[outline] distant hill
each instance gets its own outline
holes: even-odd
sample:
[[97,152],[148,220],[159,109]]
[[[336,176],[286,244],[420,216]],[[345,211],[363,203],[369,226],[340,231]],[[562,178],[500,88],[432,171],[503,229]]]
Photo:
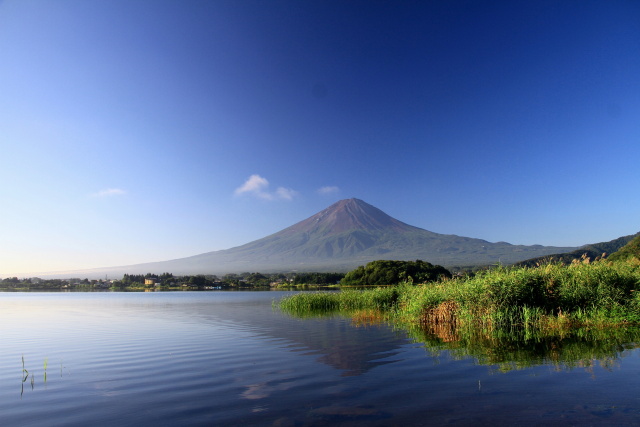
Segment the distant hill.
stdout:
[[513,245],[505,242],[492,243],[485,240],[453,235],[440,234],[409,225],[391,217],[382,211],[357,198],[339,201],[320,212],[300,222],[269,236],[234,248],[206,253],[190,257],[168,261],[73,272],[74,276],[105,276],[116,277],[125,273],[170,272],[177,274],[219,274],[245,272],[318,271],[348,271],[374,260],[414,260],[418,259],[445,266],[508,264],[534,257],[575,250],[575,247],[557,247]]
[[537,265],[546,263],[550,261],[568,264],[574,260],[579,259],[585,256],[593,260],[604,255],[610,255],[607,259],[612,259],[613,254],[620,250],[634,240],[639,241],[640,233],[635,234],[621,237],[610,241],[585,245],[576,250],[570,252],[554,254],[534,258],[519,262],[514,265],[519,266],[525,266],[532,267]]
[[629,258],[634,257],[640,259],[640,233],[634,235],[636,236],[625,245],[617,251],[611,254],[608,259],[612,261],[625,260]]

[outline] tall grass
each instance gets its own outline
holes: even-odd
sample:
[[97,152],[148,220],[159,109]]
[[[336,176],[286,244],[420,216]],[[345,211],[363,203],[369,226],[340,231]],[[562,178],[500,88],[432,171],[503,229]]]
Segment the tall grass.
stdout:
[[482,272],[472,277],[406,288],[398,300],[397,313],[406,320],[411,320],[423,323],[436,323],[445,321],[461,323],[470,322],[490,327],[511,325],[530,326],[535,325],[540,326],[588,324],[637,323],[640,319],[640,296],[636,291],[640,286],[640,267],[635,263],[612,263],[601,261],[591,263],[588,259],[565,266],[558,264],[547,264],[532,268],[526,267],[513,268],[501,267]]
[[347,310],[374,309],[382,311],[396,321],[418,324],[459,326],[470,324],[484,328],[503,328],[516,326],[520,328],[564,328],[581,325],[605,325],[640,322],[640,264],[636,262],[621,262],[613,263],[602,260],[595,262],[584,259],[567,266],[551,263],[534,267],[499,267],[470,276],[413,286],[408,284],[365,290],[347,290],[340,292],[303,293],[283,299],[279,304],[282,309],[296,315],[308,315]]
[[[35,371],[30,372],[25,368],[25,363],[24,353],[21,358],[22,364],[22,369],[21,392],[21,399],[24,392],[24,385],[30,377],[31,390],[33,390],[35,386]],[[47,381],[47,377],[48,357],[44,359],[43,367],[44,369],[43,382],[46,387]],[[62,364],[61,366],[61,376],[62,374]]]
[[417,341],[423,342],[427,351],[437,354],[441,349],[462,357],[473,356],[478,362],[496,365],[501,370],[517,369],[544,362],[571,368],[579,366],[589,369],[596,358],[605,364],[612,363],[625,348],[621,346],[640,341],[640,262],[634,261],[610,263],[605,260],[590,262],[586,258],[567,266],[553,263],[530,267],[499,267],[470,276],[417,285],[404,284],[397,286],[355,291],[300,293],[281,300],[279,307],[290,314],[303,317],[340,312],[349,314],[356,325],[384,321],[404,330]]
[[311,316],[333,312],[372,309],[386,311],[392,309],[395,305],[400,293],[400,287],[388,287],[384,288],[369,289],[365,291],[351,290],[346,290],[339,292],[307,292],[298,294],[283,298],[279,303],[279,307],[285,311],[294,315],[301,316]]

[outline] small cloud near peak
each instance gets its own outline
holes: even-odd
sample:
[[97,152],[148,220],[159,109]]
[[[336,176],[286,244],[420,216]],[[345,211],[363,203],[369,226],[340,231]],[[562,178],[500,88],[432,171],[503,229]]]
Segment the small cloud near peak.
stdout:
[[249,177],[242,186],[237,188],[235,191],[235,195],[240,195],[244,193],[251,193],[258,194],[268,187],[269,183],[266,179],[259,175],[255,174]]
[[282,187],[279,187],[276,191],[276,196],[279,198],[288,200],[292,200],[295,195],[296,197],[297,193],[297,192],[291,189],[286,188]]
[[105,189],[92,194],[90,195],[93,197],[105,197],[118,196],[126,194],[126,191],[121,189],[115,188],[108,188],[110,189]]
[[234,192],[236,196],[240,196],[246,194],[265,200],[292,200],[298,193],[291,189],[283,187],[278,187],[275,192],[268,191],[269,183],[267,179],[256,174],[254,174],[247,179],[242,186],[238,187]]
[[336,194],[340,192],[340,191],[339,187],[335,186],[325,186],[320,188],[316,191],[320,194],[325,195]]

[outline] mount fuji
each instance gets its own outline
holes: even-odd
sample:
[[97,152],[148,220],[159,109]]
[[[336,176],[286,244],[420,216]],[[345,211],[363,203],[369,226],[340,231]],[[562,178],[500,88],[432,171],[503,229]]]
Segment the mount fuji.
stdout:
[[504,242],[493,243],[480,239],[437,233],[403,223],[364,201],[354,198],[339,201],[314,215],[283,230],[241,246],[168,261],[86,270],[74,272],[83,275],[111,275],[170,272],[176,274],[218,274],[248,272],[323,271],[347,271],[374,260],[422,260],[449,267],[456,266],[486,265],[498,263],[509,264],[536,257],[572,251],[577,247],[558,247],[535,245],[514,245]]

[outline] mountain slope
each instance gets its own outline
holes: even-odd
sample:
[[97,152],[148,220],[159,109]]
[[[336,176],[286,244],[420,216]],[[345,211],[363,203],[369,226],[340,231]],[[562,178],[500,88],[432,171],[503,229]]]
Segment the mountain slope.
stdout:
[[543,264],[550,261],[568,264],[575,260],[585,256],[593,260],[604,255],[612,254],[607,259],[612,259],[613,254],[621,251],[625,246],[630,244],[633,240],[637,241],[640,237],[640,232],[633,235],[623,236],[607,242],[603,242],[585,245],[576,250],[564,253],[553,254],[526,260],[516,263],[517,266],[524,266],[533,267],[539,264]]
[[635,258],[640,259],[640,233],[634,235],[636,236],[625,245],[617,251],[611,254],[611,256],[607,258],[612,261],[619,261],[626,260],[630,258]]
[[271,272],[296,270],[303,271],[347,271],[371,261],[383,259],[392,260],[414,260],[419,259],[446,266],[508,264],[534,257],[574,250],[576,247],[556,247],[513,245],[504,242],[492,243],[484,240],[452,235],[439,234],[406,224],[389,216],[380,210],[358,199],[349,199],[340,201],[302,221],[267,237],[230,249],[211,252],[176,260],[94,270],[101,273],[115,275],[124,273],[169,272],[176,274],[222,273],[254,271]]

